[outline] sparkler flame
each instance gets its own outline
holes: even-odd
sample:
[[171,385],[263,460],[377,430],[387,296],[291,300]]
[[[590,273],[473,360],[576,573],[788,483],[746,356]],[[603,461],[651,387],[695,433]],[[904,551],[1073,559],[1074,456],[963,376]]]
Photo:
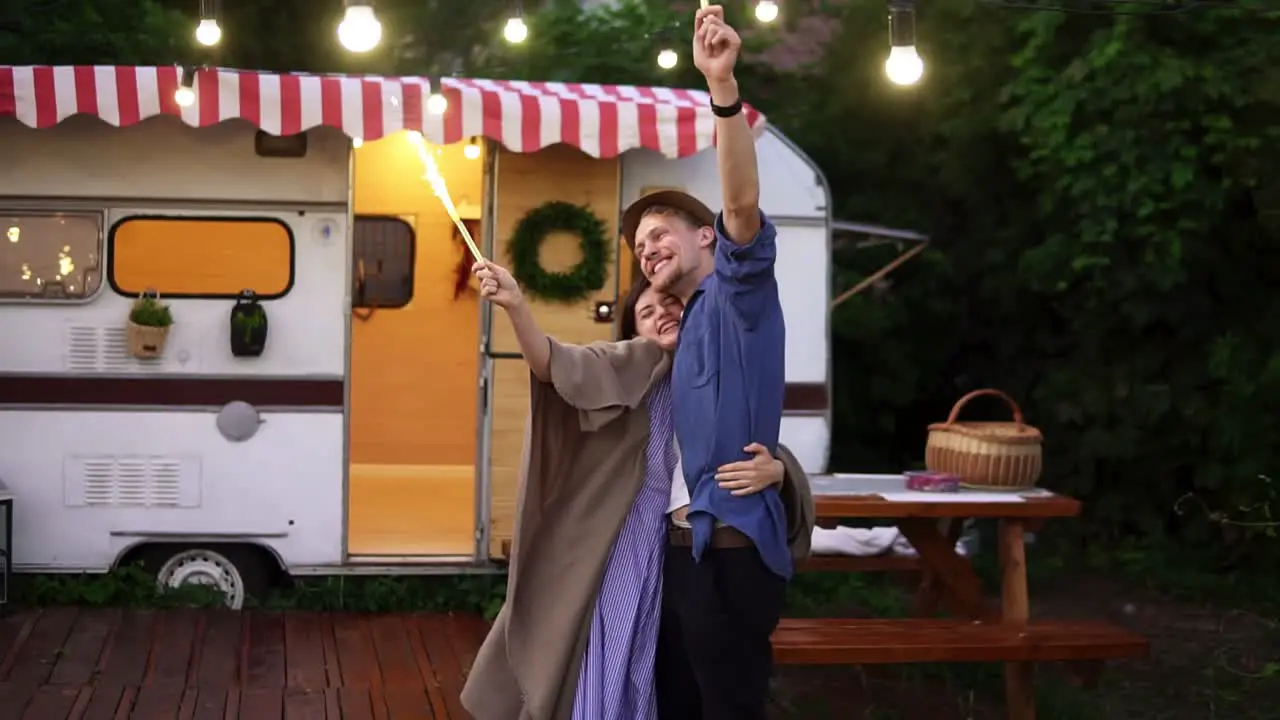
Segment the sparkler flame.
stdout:
[[421,133],[415,131],[410,133],[410,141],[414,146],[424,167],[423,179],[427,180],[462,236],[469,250],[477,262],[483,262],[484,259],[457,210],[450,195],[444,178]]

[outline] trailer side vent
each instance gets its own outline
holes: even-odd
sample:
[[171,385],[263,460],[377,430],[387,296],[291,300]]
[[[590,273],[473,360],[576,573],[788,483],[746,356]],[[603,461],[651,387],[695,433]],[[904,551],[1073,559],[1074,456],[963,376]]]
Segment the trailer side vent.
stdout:
[[157,370],[162,368],[162,360],[138,360],[128,352],[125,327],[109,326],[102,327],[78,325],[71,325],[66,328],[65,339],[65,369],[74,372],[126,372],[140,369]]
[[200,503],[200,458],[192,456],[181,457],[146,455],[73,455],[66,458],[64,465],[65,504],[71,507],[102,506],[163,507],[198,507]]

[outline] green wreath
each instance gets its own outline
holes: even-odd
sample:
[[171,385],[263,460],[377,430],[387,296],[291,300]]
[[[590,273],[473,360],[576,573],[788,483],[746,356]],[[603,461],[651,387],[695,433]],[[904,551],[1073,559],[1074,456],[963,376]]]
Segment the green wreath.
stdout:
[[[510,239],[509,244],[513,276],[531,296],[558,303],[569,303],[584,299],[593,292],[603,288],[607,277],[610,249],[605,223],[588,208],[561,201],[552,201],[532,209],[520,221]],[[551,272],[542,267],[539,260],[539,248],[549,233],[557,231],[578,235],[582,260],[565,272]]]

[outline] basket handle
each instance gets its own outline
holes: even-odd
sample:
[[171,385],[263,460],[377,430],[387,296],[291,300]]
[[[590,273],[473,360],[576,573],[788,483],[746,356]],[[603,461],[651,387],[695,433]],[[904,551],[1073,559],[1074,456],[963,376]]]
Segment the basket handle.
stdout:
[[1025,424],[1023,415],[1019,406],[1010,396],[997,389],[979,389],[966,394],[955,403],[947,419],[947,424],[953,424],[957,422],[961,410],[972,399],[982,396],[994,396],[1002,399],[1012,412],[1014,422],[1021,431]]

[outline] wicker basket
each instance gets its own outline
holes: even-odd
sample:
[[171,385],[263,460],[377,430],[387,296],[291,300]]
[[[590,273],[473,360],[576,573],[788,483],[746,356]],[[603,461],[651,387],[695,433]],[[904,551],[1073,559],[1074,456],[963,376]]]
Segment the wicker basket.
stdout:
[[[1019,490],[1034,487],[1042,472],[1042,435],[1039,430],[1025,423],[1020,409],[1014,400],[999,390],[985,389],[968,393],[955,404],[946,422],[930,424],[926,450],[926,466],[931,471],[950,473],[958,476],[962,487],[989,490]],[[971,399],[987,395],[999,397],[1011,408],[1013,417],[1012,422],[958,422],[959,413]]]
[[162,356],[170,328],[169,326],[162,327],[146,326],[129,321],[127,325],[127,342],[129,351],[134,357],[142,359],[154,359]]

